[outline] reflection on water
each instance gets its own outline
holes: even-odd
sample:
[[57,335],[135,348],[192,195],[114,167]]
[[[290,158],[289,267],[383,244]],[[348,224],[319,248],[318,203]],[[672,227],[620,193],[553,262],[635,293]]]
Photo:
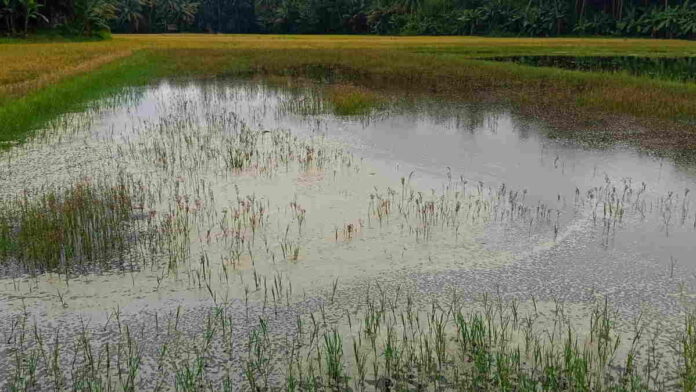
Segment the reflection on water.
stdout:
[[513,62],[525,65],[562,68],[567,69],[585,71],[624,72],[633,75],[686,82],[696,81],[696,57],[647,57],[625,56],[510,56],[506,57],[500,57],[486,58],[486,60]]
[[[696,265],[696,206],[693,201],[696,178],[695,168],[675,166],[672,162],[619,145],[594,150],[567,140],[548,139],[543,124],[516,115],[505,107],[446,102],[423,98],[414,102],[398,102],[364,117],[335,116],[315,86],[283,88],[254,82],[210,81],[190,83],[164,83],[134,91],[86,113],[68,114],[44,134],[3,154],[0,164],[0,198],[14,198],[28,190],[30,195],[87,178],[124,178],[138,185],[143,205],[138,213],[163,222],[166,230],[176,227],[182,235],[163,247],[177,258],[149,261],[132,268],[82,276],[45,275],[0,278],[0,312],[19,315],[28,308],[37,320],[77,331],[84,317],[109,322],[103,311],[117,308],[138,321],[147,312],[178,312],[179,305],[193,314],[186,328],[194,329],[209,307],[222,304],[254,321],[271,312],[283,328],[296,323],[296,313],[313,312],[332,289],[330,306],[352,308],[363,301],[365,285],[375,280],[397,296],[403,286],[416,291],[422,306],[451,288],[470,299],[484,292],[496,292],[506,298],[573,301],[583,305],[605,295],[625,315],[636,315],[645,305],[675,316],[692,288]],[[247,334],[251,324],[243,322],[238,326]],[[339,278],[344,290],[334,297]],[[0,320],[0,328],[12,321]]]
[[[546,204],[562,210],[567,224],[589,212],[577,207],[576,199],[598,189],[614,189],[628,203],[628,190],[642,199],[633,207],[641,211],[617,228],[609,242],[598,240],[606,245],[607,251],[626,252],[635,257],[664,261],[673,257],[695,267],[692,259],[695,249],[692,243],[694,216],[689,189],[694,189],[696,184],[695,170],[688,167],[677,167],[669,161],[622,146],[593,149],[568,141],[547,139],[544,134],[543,124],[516,116],[504,108],[481,105],[453,104],[427,100],[395,107],[367,118],[336,117],[330,114],[297,115],[281,110],[285,101],[302,99],[303,95],[312,94],[311,90],[291,92],[259,86],[234,87],[214,86],[187,86],[189,93],[195,95],[212,93],[230,95],[228,106],[249,123],[263,128],[284,127],[300,133],[321,134],[342,142],[358,155],[397,178],[415,172],[413,179],[425,189],[438,188],[450,177],[475,183],[480,182],[496,187],[504,186],[509,190],[524,193],[527,205]],[[661,205],[674,217],[670,218],[657,213]]]
[[[463,189],[487,188],[498,199],[515,197],[525,208],[554,210],[553,225],[532,232],[525,222],[490,223],[480,239],[491,250],[513,251],[520,258],[544,258],[546,254],[580,265],[594,262],[617,267],[604,276],[615,284],[627,283],[626,276],[635,273],[640,280],[647,274],[663,275],[676,262],[685,271],[696,272],[696,245],[693,241],[696,225],[696,209],[692,204],[692,189],[696,189],[696,176],[693,168],[675,166],[670,162],[621,145],[594,150],[569,141],[546,138],[543,124],[514,115],[507,109],[490,105],[451,103],[422,99],[415,102],[397,102],[387,110],[364,117],[334,116],[327,107],[315,104],[321,97],[314,87],[281,88],[250,82],[198,82],[179,84],[164,83],[144,91],[87,123],[90,134],[78,133],[59,143],[74,152],[62,154],[44,152],[36,167],[20,170],[14,165],[13,187],[6,187],[7,192],[55,181],[55,173],[78,169],[76,176],[84,175],[94,165],[111,164],[122,165],[97,153],[107,145],[136,145],[151,138],[156,127],[186,112],[190,128],[211,126],[207,113],[224,114],[253,129],[289,129],[293,134],[312,138],[321,137],[338,143],[364,162],[370,172],[378,173],[385,187],[394,186],[403,177],[424,192],[441,190],[447,183],[458,182]],[[72,150],[86,139],[94,140],[95,152],[87,154],[82,148]],[[610,218],[612,208],[621,210],[619,217]],[[631,262],[637,263],[630,271],[620,266]],[[303,105],[312,105],[312,111],[297,109]]]

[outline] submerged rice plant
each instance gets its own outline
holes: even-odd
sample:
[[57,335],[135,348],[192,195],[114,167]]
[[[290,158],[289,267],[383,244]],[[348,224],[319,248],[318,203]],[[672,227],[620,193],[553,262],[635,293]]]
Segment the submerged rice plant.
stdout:
[[38,272],[43,271],[62,271],[94,264],[108,264],[123,255],[131,244],[129,223],[135,220],[134,210],[136,197],[123,180],[114,185],[98,184],[84,181],[73,185],[64,190],[54,190],[36,197],[31,197],[26,194],[20,198],[2,202],[0,221],[0,255],[4,264],[15,263],[25,270]]
[[328,90],[328,99],[333,108],[334,113],[338,115],[366,115],[384,104],[385,99],[373,91],[363,87],[341,84],[331,86]]
[[[159,119],[134,125],[106,151],[102,162],[115,161],[126,179],[85,181],[54,190],[28,193],[0,203],[0,267],[17,265],[32,272],[101,268],[133,260],[134,266],[160,259],[163,268],[124,274],[91,275],[55,284],[52,276],[5,282],[16,297],[28,290],[27,303],[61,305],[50,323],[14,305],[0,323],[0,390],[164,390],[203,391],[338,390],[592,391],[692,390],[696,382],[694,318],[687,318],[686,328],[671,336],[676,349],[668,358],[677,364],[667,370],[654,353],[672,350],[661,340],[647,341],[641,332],[618,331],[616,317],[603,302],[592,313],[570,323],[560,305],[553,309],[518,311],[518,304],[487,300],[478,306],[459,298],[430,303],[429,292],[388,298],[396,290],[363,291],[365,276],[371,273],[370,259],[410,271],[413,263],[439,265],[424,252],[436,249],[444,256],[501,263],[483,252],[469,253],[469,238],[481,224],[497,224],[556,241],[566,200],[538,201],[509,186],[449,177],[443,188],[424,191],[407,177],[384,179],[316,128],[305,138],[285,129],[263,128],[259,117],[247,122],[216,95],[205,95],[201,103],[177,94],[161,98],[168,106]],[[628,217],[659,213],[666,228],[696,223],[685,192],[656,200],[628,182],[620,184],[606,177],[605,183],[582,193],[577,187],[571,207],[585,213],[583,221],[611,236]],[[370,90],[338,85],[332,101],[306,100],[308,113],[335,105],[350,114],[374,108]],[[128,308],[130,315],[109,314],[104,325],[71,324],[82,311]],[[362,275],[336,274],[354,284],[346,294],[334,280],[329,297],[323,296],[327,275],[365,267]],[[180,320],[180,303],[191,311]],[[167,309],[172,302],[177,307],[175,316]],[[145,301],[152,305],[153,313],[141,306]],[[101,296],[92,298],[95,284]],[[437,290],[450,288],[444,280]]]
[[[467,304],[456,299],[451,303],[432,303],[429,309],[416,307],[410,294],[404,301],[386,294],[371,296],[368,289],[365,300],[351,319],[350,312],[336,320],[325,307],[304,316],[298,316],[294,327],[287,324],[278,329],[273,315],[261,313],[257,323],[237,321],[226,305],[217,306],[205,317],[196,316],[197,332],[179,330],[185,316],[180,311],[154,318],[146,328],[122,319],[118,312],[109,317],[116,321],[99,328],[99,338],[85,328],[72,337],[40,329],[20,314],[2,345],[13,358],[7,382],[10,390],[34,390],[49,386],[55,390],[93,390],[86,386],[99,386],[99,390],[170,390],[203,391],[234,390],[396,391],[419,390],[500,391],[641,391],[692,390],[694,377],[692,346],[693,317],[687,318],[683,331],[677,331],[675,350],[684,354],[684,361],[670,364],[645,354],[652,350],[666,350],[645,339],[645,325],[630,333],[618,330],[614,313],[605,302],[599,302],[585,321],[587,328],[572,327],[562,304],[558,303],[542,310],[535,306],[520,310],[521,303],[484,296],[482,301]],[[247,305],[247,310],[258,311],[254,305]]]

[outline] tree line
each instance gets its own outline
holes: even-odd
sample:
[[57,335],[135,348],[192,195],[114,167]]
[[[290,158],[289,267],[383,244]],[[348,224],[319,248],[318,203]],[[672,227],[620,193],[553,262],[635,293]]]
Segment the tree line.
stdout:
[[696,0],[0,0],[0,35],[26,35],[37,30],[56,30],[66,34],[95,35],[107,32],[154,33],[182,31],[220,33],[375,34],[394,35],[490,35],[513,36],[605,35],[696,39]]

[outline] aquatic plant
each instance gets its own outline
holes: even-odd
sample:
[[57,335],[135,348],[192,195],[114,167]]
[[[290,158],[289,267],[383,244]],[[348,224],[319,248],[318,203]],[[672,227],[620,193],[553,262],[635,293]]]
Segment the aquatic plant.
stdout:
[[[598,391],[663,390],[676,383],[688,390],[694,370],[690,329],[675,334],[677,366],[667,372],[656,357],[643,354],[665,349],[635,333],[617,332],[615,315],[604,302],[580,323],[569,322],[561,305],[546,311],[519,310],[519,303],[485,299],[480,307],[460,298],[428,303],[416,293],[401,297],[399,289],[355,290],[347,302],[336,278],[327,296],[293,295],[293,282],[285,275],[301,269],[312,271],[314,261],[330,263],[333,250],[368,245],[377,237],[422,249],[453,245],[483,222],[542,233],[542,241],[561,240],[565,213],[610,237],[630,219],[657,219],[668,230],[679,225],[690,229],[696,216],[690,208],[689,191],[645,194],[646,185],[634,186],[629,179],[610,180],[587,190],[576,189],[574,199],[553,195],[550,202],[530,202],[527,192],[505,185],[451,178],[438,190],[421,190],[405,177],[398,181],[368,187],[358,184],[359,202],[349,204],[349,216],[337,215],[333,233],[318,230],[316,207],[321,207],[313,193],[340,182],[339,195],[331,194],[331,208],[354,196],[351,181],[369,178],[361,161],[314,132],[302,137],[286,130],[252,128],[223,107],[217,94],[202,94],[200,102],[177,92],[167,95],[161,116],[111,136],[101,160],[93,181],[47,191],[41,187],[7,204],[8,218],[0,220],[0,248],[8,256],[2,260],[20,262],[16,237],[24,215],[31,222],[58,214],[57,227],[78,239],[59,246],[75,257],[59,257],[59,268],[27,262],[26,268],[41,271],[133,260],[133,269],[152,262],[151,270],[107,276],[109,280],[125,277],[132,290],[165,296],[168,290],[191,290],[206,310],[197,307],[184,325],[179,314],[138,315],[125,322],[116,312],[105,326],[84,327],[82,335],[69,328],[57,331],[40,323],[31,325],[31,313],[8,312],[12,317],[0,343],[0,351],[9,355],[0,364],[11,371],[7,383],[12,390],[46,389],[63,390],[271,390],[417,389]],[[84,232],[92,236],[116,235],[117,250],[90,251],[99,257],[83,257]],[[61,281],[49,299],[59,312],[74,305]],[[111,161],[139,180],[112,181]],[[15,290],[28,286],[31,293],[46,276],[17,279]],[[91,219],[107,226],[95,231],[82,223]],[[314,257],[317,243],[321,242],[321,258]],[[355,301],[354,292],[366,295],[364,301]]]
[[343,115],[366,115],[384,104],[385,99],[375,92],[363,87],[351,85],[340,84],[334,85],[328,87],[328,99],[332,106],[334,114]]
[[[598,302],[587,320],[587,332],[579,332],[567,319],[568,311],[558,302],[547,311],[539,310],[535,301],[523,312],[518,302],[483,295],[480,301],[469,303],[455,296],[448,303],[434,303],[428,308],[416,308],[411,295],[401,298],[367,292],[357,316],[345,316],[330,322],[324,309],[298,318],[294,329],[277,330],[271,320],[263,316],[251,329],[241,329],[224,307],[215,307],[201,322],[195,335],[179,331],[181,311],[156,320],[161,324],[154,366],[143,367],[145,346],[151,345],[132,332],[135,327],[122,320],[118,312],[111,316],[116,322],[104,329],[108,337],[107,341],[96,341],[86,327],[73,337],[49,339],[55,333],[31,324],[25,315],[19,315],[4,344],[14,358],[7,385],[12,390],[28,390],[43,385],[66,391],[72,386],[150,390],[166,388],[188,391],[210,391],[230,388],[236,382],[235,390],[285,389],[294,390],[366,390],[370,388],[400,390],[406,388],[496,391],[503,390],[538,391],[666,391],[677,385],[684,390],[690,390],[694,378],[692,337],[693,317],[688,317],[683,329],[675,337],[684,336],[675,348],[683,354],[683,360],[677,365],[676,380],[666,379],[665,364],[658,358],[638,353],[655,349],[655,340],[644,339],[645,324],[630,334],[618,331],[613,311],[605,301]],[[246,338],[243,344],[234,344],[232,339],[244,330]],[[284,344],[286,349],[276,350],[277,344]],[[73,338],[76,350],[65,349],[73,344]]]
[[128,244],[127,233],[127,223],[133,219],[134,208],[132,196],[126,185],[104,186],[95,185],[88,182],[82,182],[70,187],[63,192],[57,191],[47,193],[35,199],[28,196],[5,203],[2,207],[0,238],[3,261],[15,261],[28,268],[36,271],[63,269],[71,265],[83,265],[91,263],[107,263],[124,252]]

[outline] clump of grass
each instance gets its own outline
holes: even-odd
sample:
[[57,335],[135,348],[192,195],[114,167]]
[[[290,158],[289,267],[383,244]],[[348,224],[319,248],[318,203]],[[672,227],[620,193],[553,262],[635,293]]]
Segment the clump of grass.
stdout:
[[680,351],[682,363],[682,368],[680,373],[683,389],[685,391],[692,391],[696,389],[696,314],[693,312],[689,312],[686,317],[683,334],[681,341]]
[[0,221],[0,255],[5,255],[13,250],[13,242],[10,241],[10,226],[5,221]]
[[352,85],[339,84],[331,86],[328,90],[328,101],[332,104],[334,113],[338,115],[365,115],[380,107],[385,103],[385,99],[378,94],[366,88]]
[[128,188],[122,184],[101,187],[85,182],[74,185],[63,192],[50,192],[36,199],[27,197],[4,203],[0,220],[0,255],[4,261],[12,260],[32,271],[46,271],[64,268],[76,263],[81,264],[97,261],[106,261],[110,256],[123,251],[127,242],[125,225],[132,217],[133,202]]

